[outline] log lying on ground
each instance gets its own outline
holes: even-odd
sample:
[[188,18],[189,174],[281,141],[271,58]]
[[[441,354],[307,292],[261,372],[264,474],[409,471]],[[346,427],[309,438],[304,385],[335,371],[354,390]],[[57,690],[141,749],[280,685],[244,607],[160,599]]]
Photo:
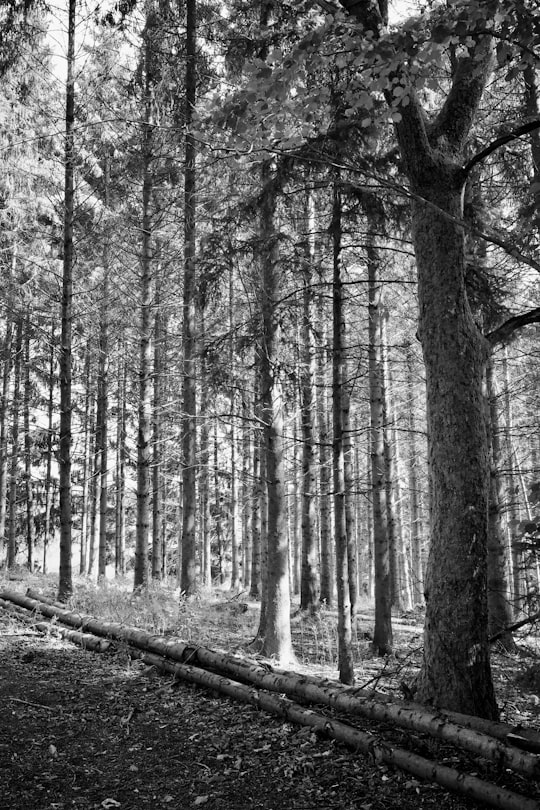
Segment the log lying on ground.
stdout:
[[[338,710],[359,715],[380,722],[387,722],[449,742],[463,749],[533,778],[540,778],[540,759],[535,755],[519,749],[526,747],[527,739],[523,738],[524,745],[518,747],[469,727],[450,722],[445,713],[435,714],[420,708],[378,701],[359,695],[358,690],[346,690],[336,686],[331,682],[318,682],[305,676],[283,671],[275,672],[240,658],[217,653],[207,648],[167,639],[133,628],[110,622],[103,622],[58,608],[49,603],[26,597],[16,592],[5,591],[0,594],[31,610],[41,610],[44,614],[76,627],[82,627],[98,635],[121,640],[139,649],[166,657],[181,663],[187,663],[226,674],[270,691],[282,693],[311,702],[330,706]],[[504,724],[495,724],[503,726],[507,739],[509,730],[516,736],[519,732]]]
[[[521,726],[489,720],[444,709],[428,711],[425,706],[409,701],[398,703],[382,693],[369,689],[346,686],[334,680],[290,672],[270,665],[260,665],[253,660],[227,655],[222,655],[202,646],[178,641],[164,641],[163,637],[116,623],[101,623],[108,628],[106,635],[118,629],[126,634],[124,640],[143,649],[154,650],[161,654],[165,654],[180,662],[195,663],[202,667],[224,671],[224,661],[231,662],[234,669],[225,670],[239,678],[238,666],[263,674],[272,673],[276,675],[291,676],[306,683],[312,683],[325,689],[332,688],[359,700],[374,700],[379,703],[390,704],[395,707],[417,710],[434,718],[439,722],[445,720],[496,738],[504,742],[535,753],[540,753],[540,733]],[[28,588],[26,596],[37,601],[63,609],[63,605]],[[87,621],[97,622],[93,617],[85,617]],[[167,644],[167,652],[163,653],[163,642]],[[19,592],[11,592],[20,597]]]
[[51,634],[71,642],[85,649],[95,652],[103,653],[112,650],[115,646],[113,642],[105,638],[97,636],[54,624],[50,621],[40,621],[28,615],[28,612],[0,598],[0,607],[10,613],[17,621],[21,621],[26,624],[29,628],[34,629],[44,634]]
[[[323,736],[329,737],[373,758],[378,763],[384,763],[420,779],[436,783],[453,792],[482,802],[500,810],[540,810],[540,804],[534,800],[425,758],[405,750],[391,747],[375,736],[305,708],[286,698],[250,687],[225,677],[194,666],[166,660],[162,656],[139,649],[132,649],[133,656],[162,672],[222,694],[270,713],[295,724],[310,727]],[[101,651],[103,638],[62,628],[70,640],[86,648]],[[50,625],[45,622],[39,622],[35,625],[46,630]],[[89,644],[91,637],[95,642]]]

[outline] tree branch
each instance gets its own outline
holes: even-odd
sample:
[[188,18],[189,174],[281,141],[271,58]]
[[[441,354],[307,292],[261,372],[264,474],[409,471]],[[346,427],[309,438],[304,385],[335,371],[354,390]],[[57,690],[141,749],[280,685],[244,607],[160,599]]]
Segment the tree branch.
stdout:
[[491,154],[504,145],[530,132],[540,129],[540,118],[529,122],[506,134],[496,139],[472,158],[463,168],[463,173],[466,178],[474,166],[481,162]]
[[484,335],[491,345],[507,342],[513,336],[516,331],[525,326],[534,323],[540,323],[540,307],[528,311],[512,317],[504,322],[495,329]]

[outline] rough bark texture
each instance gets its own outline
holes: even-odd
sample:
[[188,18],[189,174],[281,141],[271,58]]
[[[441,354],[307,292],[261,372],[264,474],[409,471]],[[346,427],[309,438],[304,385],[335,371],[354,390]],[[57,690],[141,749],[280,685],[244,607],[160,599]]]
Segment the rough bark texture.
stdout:
[[370,440],[371,450],[371,490],[373,526],[374,563],[375,585],[375,622],[373,648],[377,655],[385,655],[390,653],[393,645],[391,616],[392,594],[387,500],[388,494],[385,483],[384,420],[384,370],[382,354],[380,323],[382,314],[381,289],[379,278],[379,257],[376,250],[372,245],[368,245],[368,352],[371,432]]
[[199,586],[199,566],[197,556],[196,531],[197,415],[196,390],[196,349],[197,345],[196,302],[196,141],[191,129],[195,108],[197,84],[197,50],[196,46],[197,10],[196,0],[186,0],[186,11],[185,129],[184,194],[184,289],[183,312],[183,427],[182,440],[183,462],[182,478],[183,486],[182,558],[181,589],[184,594],[190,597],[195,595]]
[[334,508],[337,598],[338,608],[338,668],[341,682],[349,684],[354,682],[354,665],[352,653],[352,628],[349,583],[348,548],[348,534],[347,515],[345,505],[346,489],[345,466],[345,447],[343,414],[344,400],[348,395],[345,389],[346,377],[346,368],[344,338],[345,326],[343,311],[343,283],[341,275],[341,244],[342,230],[341,190],[339,186],[339,180],[335,178],[333,193],[332,228],[333,252],[333,275],[332,290],[333,312],[332,371],[333,454]]
[[65,123],[64,183],[63,269],[61,315],[60,385],[59,474],[60,518],[60,555],[58,592],[61,599],[66,600],[72,593],[72,499],[71,476],[72,434],[72,352],[73,290],[74,240],[73,236],[74,218],[74,135],[75,113],[75,50],[76,0],[69,0],[68,11],[68,36]]
[[313,307],[312,278],[314,258],[313,236],[315,227],[313,195],[307,191],[307,198],[305,202],[305,253],[302,277],[302,349],[301,368],[300,415],[302,434],[302,501],[301,516],[302,556],[301,569],[300,608],[313,613],[319,608],[320,592],[319,555],[316,508],[315,503],[317,470],[315,460],[315,449],[314,444],[316,428],[315,364],[313,330]]
[[[461,225],[467,139],[491,71],[492,53],[490,37],[479,35],[471,53],[454,64],[451,84],[439,112],[428,120],[413,87],[408,87],[408,104],[400,107],[401,120],[395,124],[399,145],[414,199],[412,215],[412,233],[418,271],[419,329],[426,369],[428,452],[431,500],[430,523],[431,544],[426,579],[426,614],[424,660],[419,682],[419,694],[423,701],[487,717],[498,716],[490,670],[487,625],[487,516],[489,473],[488,443],[481,385],[489,348],[473,319],[465,287],[465,243]],[[347,11],[365,26],[368,5],[341,1]],[[497,2],[485,3],[486,19],[496,13]],[[404,71],[399,77],[408,85],[408,77]],[[381,3],[371,3],[370,8],[380,9]]]
[[146,587],[148,579],[148,544],[150,521],[151,477],[151,407],[152,403],[151,370],[152,359],[151,336],[152,274],[152,224],[151,203],[153,190],[152,155],[153,128],[152,119],[152,96],[153,92],[151,22],[148,17],[144,33],[145,41],[145,88],[144,111],[142,125],[142,149],[143,171],[142,206],[141,283],[140,302],[139,387],[137,453],[137,498],[134,585],[135,590]]
[[274,219],[276,204],[271,165],[266,161],[262,169],[263,197],[261,205],[262,275],[261,299],[263,322],[261,353],[261,379],[262,411],[264,427],[265,467],[268,499],[267,526],[267,582],[266,623],[264,635],[263,654],[284,662],[293,661],[295,657],[292,647],[290,621],[289,551],[285,491],[285,471],[283,421],[283,397],[281,388],[279,354],[280,346],[280,323],[277,301],[279,293],[279,259]]
[[[489,359],[486,371],[486,383],[488,400],[491,452],[489,507],[488,556],[488,614],[489,624],[488,629],[490,637],[503,631],[512,621],[509,584],[507,574],[508,566],[507,549],[502,521],[501,503],[502,499],[502,483],[499,471],[501,462],[500,431],[498,408],[493,376],[494,372],[493,359]],[[517,648],[511,632],[505,631],[499,638],[499,644],[509,652],[516,652]]]

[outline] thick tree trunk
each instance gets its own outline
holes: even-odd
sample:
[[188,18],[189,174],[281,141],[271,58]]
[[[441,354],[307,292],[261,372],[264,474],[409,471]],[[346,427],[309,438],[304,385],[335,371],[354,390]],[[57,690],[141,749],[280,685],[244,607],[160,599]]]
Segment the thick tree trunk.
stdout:
[[433,166],[428,183],[417,190],[441,211],[417,201],[414,212],[413,233],[419,280],[419,332],[426,367],[428,442],[431,503],[431,544],[425,583],[426,609],[424,661],[419,693],[423,700],[480,716],[497,717],[497,710],[491,677],[487,636],[487,519],[489,480],[489,460],[482,383],[488,347],[472,317],[465,290],[465,258],[463,230],[446,217],[445,212],[458,219],[462,216],[461,189],[456,170],[447,165],[442,167]]
[[344,401],[347,397],[346,384],[346,367],[344,337],[345,327],[343,308],[343,281],[341,275],[341,192],[338,179],[334,179],[333,191],[332,227],[333,253],[333,275],[332,290],[333,312],[332,377],[334,513],[335,521],[336,573],[338,613],[338,662],[340,681],[349,684],[354,682],[354,667],[352,651],[352,631],[348,557],[348,536],[350,528],[347,524],[347,515],[345,505],[346,492],[344,423],[343,418]]
[[[396,129],[404,167],[414,196],[412,230],[418,272],[419,330],[426,368],[428,450],[431,502],[431,544],[426,577],[426,614],[424,660],[419,682],[421,699],[487,717],[498,715],[490,669],[487,627],[487,517],[489,470],[488,444],[481,384],[489,347],[473,320],[465,287],[465,247],[463,229],[458,223],[462,219],[467,139],[479,107],[492,64],[492,44],[489,36],[477,36],[472,51],[452,64],[452,77],[445,100],[437,114],[426,115],[405,72],[399,74],[407,88],[407,104],[402,104]],[[340,0],[345,9],[363,25],[383,3],[369,5]],[[497,2],[486,4],[485,31],[498,6]],[[384,22],[385,14],[378,13],[370,22],[375,33]],[[388,87],[387,97],[391,105],[396,100]]]
[[73,236],[74,218],[74,136],[75,114],[75,48],[76,0],[69,0],[68,11],[68,41],[65,120],[64,187],[63,266],[61,317],[60,382],[60,407],[59,464],[60,526],[60,554],[58,596],[62,600],[67,600],[72,592],[72,490],[71,486],[72,424],[72,344],[74,240]]

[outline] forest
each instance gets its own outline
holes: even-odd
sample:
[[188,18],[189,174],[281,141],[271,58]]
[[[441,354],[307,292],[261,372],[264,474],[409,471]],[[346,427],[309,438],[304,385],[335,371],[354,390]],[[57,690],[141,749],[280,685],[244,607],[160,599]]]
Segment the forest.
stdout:
[[537,0],[299,0],[123,0],[9,1],[0,10],[0,576],[21,570],[57,576],[57,599],[67,603],[82,581],[126,580],[135,594],[175,581],[181,600],[197,600],[212,588],[256,600],[260,608],[254,649],[286,666],[295,662],[290,617],[336,611],[340,682],[354,683],[353,643],[359,611],[373,610],[371,650],[375,657],[392,656],[394,620],[420,610],[424,623],[422,664],[414,685],[415,700],[492,720],[499,716],[490,663],[493,640],[507,652],[515,651],[514,624],[538,620],[540,564],[539,284],[540,258],[540,15]]

